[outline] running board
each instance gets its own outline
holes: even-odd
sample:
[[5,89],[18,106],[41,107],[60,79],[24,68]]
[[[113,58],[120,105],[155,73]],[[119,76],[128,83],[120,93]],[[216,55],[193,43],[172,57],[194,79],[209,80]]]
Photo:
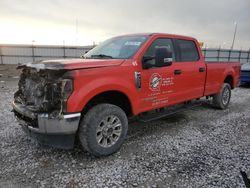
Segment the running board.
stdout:
[[159,119],[168,117],[177,113],[179,113],[202,105],[202,103],[201,101],[197,101],[195,102],[191,102],[189,103],[176,106],[167,108],[163,110],[161,111],[163,112],[157,112],[146,115],[139,115],[138,117],[138,121],[146,123],[152,121],[157,120]]

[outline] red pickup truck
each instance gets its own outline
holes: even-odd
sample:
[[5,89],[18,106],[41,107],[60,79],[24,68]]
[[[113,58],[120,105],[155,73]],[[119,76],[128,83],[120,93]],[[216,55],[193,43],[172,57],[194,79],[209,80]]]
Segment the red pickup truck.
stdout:
[[140,120],[145,122],[169,115],[196,104],[198,100],[204,96],[208,99],[212,96],[214,106],[221,109],[227,108],[230,102],[231,92],[239,83],[240,71],[240,62],[205,62],[198,42],[193,38],[175,35],[153,33],[151,34],[137,34],[114,37],[102,43],[85,54],[82,59],[48,60],[25,64],[18,67],[22,72],[19,83],[19,88],[14,96],[14,100],[12,104],[15,115],[25,131],[41,143],[63,148],[73,148],[76,136],[84,149],[96,156],[102,156],[109,155],[119,150],[126,137],[128,126],[128,118],[136,116]]

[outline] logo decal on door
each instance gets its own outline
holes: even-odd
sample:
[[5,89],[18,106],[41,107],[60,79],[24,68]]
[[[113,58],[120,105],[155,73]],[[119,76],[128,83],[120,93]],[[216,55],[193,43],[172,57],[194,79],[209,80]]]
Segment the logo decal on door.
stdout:
[[155,73],[151,76],[149,84],[149,88],[153,91],[159,91],[162,83],[162,77],[157,73]]

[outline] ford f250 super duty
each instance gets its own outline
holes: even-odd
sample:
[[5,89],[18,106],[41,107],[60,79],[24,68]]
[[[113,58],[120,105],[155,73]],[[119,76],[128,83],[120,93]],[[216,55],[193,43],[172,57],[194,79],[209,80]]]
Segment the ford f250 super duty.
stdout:
[[17,67],[22,70],[18,86],[19,90],[14,94],[14,100],[12,104],[14,113],[24,130],[31,136],[37,139],[40,143],[47,144],[62,148],[73,148],[76,136],[84,149],[96,156],[106,156],[119,150],[126,137],[128,126],[128,118],[133,117],[145,122],[157,119],[190,107],[203,97],[212,98],[214,106],[220,109],[226,109],[229,104],[232,90],[239,84],[240,68],[240,62],[205,62],[199,44],[196,39],[182,36],[156,33],[150,34],[137,34],[114,37],[102,43],[88,52],[80,59],[49,60],[25,64]]

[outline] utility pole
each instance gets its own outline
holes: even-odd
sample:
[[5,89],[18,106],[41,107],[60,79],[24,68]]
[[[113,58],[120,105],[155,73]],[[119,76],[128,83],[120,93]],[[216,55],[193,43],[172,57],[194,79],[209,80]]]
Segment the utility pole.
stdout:
[[233,50],[236,36],[237,30],[237,22],[233,23],[235,24],[235,29],[232,43],[231,50]]

